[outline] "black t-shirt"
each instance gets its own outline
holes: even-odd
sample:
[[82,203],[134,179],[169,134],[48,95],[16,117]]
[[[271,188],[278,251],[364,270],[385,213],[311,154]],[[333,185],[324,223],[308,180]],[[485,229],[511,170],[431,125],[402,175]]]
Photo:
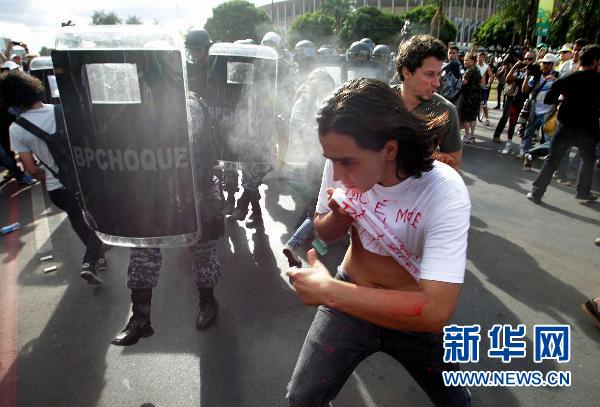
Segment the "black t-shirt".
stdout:
[[590,128],[596,135],[599,122],[600,94],[600,73],[592,70],[578,71],[557,80],[553,84],[550,90],[545,96],[544,103],[549,104],[556,104],[560,95],[563,95],[563,100],[560,107],[558,115],[558,120],[562,123],[572,126]]

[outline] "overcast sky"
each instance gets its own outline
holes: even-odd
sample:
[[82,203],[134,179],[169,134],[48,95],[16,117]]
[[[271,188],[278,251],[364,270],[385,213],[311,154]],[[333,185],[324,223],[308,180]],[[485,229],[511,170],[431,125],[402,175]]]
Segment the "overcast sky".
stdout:
[[[42,46],[54,48],[54,37],[62,22],[71,20],[77,25],[84,25],[91,24],[91,16],[95,10],[113,11],[124,20],[129,16],[136,15],[146,23],[153,23],[155,18],[162,24],[175,24],[185,29],[191,25],[203,26],[206,21],[212,14],[212,9],[226,0],[82,0],[0,0],[0,37],[9,38],[16,41],[25,42],[32,52],[38,52]],[[248,0],[259,5],[270,4],[271,0]]]

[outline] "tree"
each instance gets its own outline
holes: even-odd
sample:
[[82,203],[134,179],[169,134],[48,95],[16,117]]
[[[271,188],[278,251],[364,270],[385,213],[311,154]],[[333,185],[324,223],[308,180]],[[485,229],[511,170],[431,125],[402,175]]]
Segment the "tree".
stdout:
[[[411,23],[412,34],[422,34],[431,32],[431,23],[439,7],[432,5],[427,5],[420,7],[416,7],[409,12],[401,16],[402,20],[408,19]],[[456,25],[444,16],[443,21],[439,30],[439,35],[437,36],[442,42],[447,43],[454,41],[457,31]]]
[[597,43],[600,41],[600,13],[598,13],[598,4],[597,0],[575,0],[569,1],[563,0],[555,9],[553,15],[550,33],[548,40],[551,44],[558,46],[563,43],[568,42],[572,42],[578,38],[585,38],[592,42]]
[[114,11],[107,13],[103,10],[97,10],[93,12],[92,19],[92,25],[111,25],[120,24],[123,22]]
[[330,41],[334,34],[334,19],[319,12],[308,13],[298,17],[293,21],[288,32],[288,40],[291,47],[293,47],[299,40],[309,40],[318,45]]
[[482,46],[487,47],[494,45],[499,45],[503,47],[507,47],[515,42],[514,36],[516,23],[514,19],[504,17],[500,14],[495,14],[483,23],[475,32],[474,37],[477,43]]
[[404,20],[398,16],[383,12],[376,8],[370,6],[368,7],[362,7],[350,14],[344,23],[340,32],[340,40],[344,46],[348,46],[353,42],[365,37],[370,37],[376,44],[386,44],[395,45],[398,41],[400,32],[404,24]]
[[273,30],[273,24],[266,12],[255,7],[255,5],[244,0],[232,0],[221,4],[213,9],[213,16],[208,19],[204,27],[210,34],[213,40],[220,41],[232,42],[239,39],[244,39],[251,38],[258,42],[260,42],[265,33]]
[[125,22],[125,24],[132,25],[139,25],[143,24],[143,22],[139,17],[135,15],[130,15]]
[[322,0],[320,6],[320,12],[325,15],[334,18],[334,25],[333,27],[335,34],[340,34],[343,24],[351,13],[355,10],[355,0]]

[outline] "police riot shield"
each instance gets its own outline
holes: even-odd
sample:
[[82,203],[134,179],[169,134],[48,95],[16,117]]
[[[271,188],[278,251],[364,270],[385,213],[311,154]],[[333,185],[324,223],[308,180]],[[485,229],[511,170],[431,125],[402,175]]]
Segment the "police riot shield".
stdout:
[[45,90],[43,102],[49,104],[60,104],[60,97],[55,76],[51,56],[42,56],[33,58],[30,63],[30,74],[38,78],[43,83]]
[[209,108],[215,129],[218,146],[218,156],[221,167],[227,170],[243,169],[249,165],[263,164],[270,165],[275,155],[275,143],[274,138],[277,101],[278,55],[272,48],[260,45],[246,44],[216,43],[209,49],[209,83],[211,99]]
[[334,80],[337,87],[347,81],[347,70],[346,61],[344,56],[332,55],[330,56],[320,57],[317,62],[317,69],[323,70],[329,74]]
[[358,61],[348,62],[347,71],[347,80],[350,80],[362,78],[368,78],[382,80],[384,79],[384,75],[383,70],[380,64],[375,61],[370,60],[368,61]]
[[103,242],[113,245],[133,247],[174,247],[192,245],[201,238],[200,206],[193,148],[200,134],[193,134],[193,122],[187,102],[188,91],[182,40],[176,32],[172,33],[159,26],[64,27],[57,37],[56,50],[51,54],[62,103],[66,128],[77,175],[82,204],[88,221]]

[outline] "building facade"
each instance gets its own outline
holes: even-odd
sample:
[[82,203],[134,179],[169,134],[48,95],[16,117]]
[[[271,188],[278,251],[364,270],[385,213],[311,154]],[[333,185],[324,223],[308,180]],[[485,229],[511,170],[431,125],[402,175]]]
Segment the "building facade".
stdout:
[[[496,12],[497,0],[446,0],[444,14],[457,26],[458,30],[456,41],[459,45],[464,46],[472,41],[475,30]],[[282,27],[286,31],[296,17],[319,10],[321,0],[284,0],[282,1],[274,1],[270,4],[258,7],[269,14],[274,24]],[[395,14],[403,14],[418,6],[424,6],[424,0],[356,0],[356,7],[373,6],[383,11]]]

